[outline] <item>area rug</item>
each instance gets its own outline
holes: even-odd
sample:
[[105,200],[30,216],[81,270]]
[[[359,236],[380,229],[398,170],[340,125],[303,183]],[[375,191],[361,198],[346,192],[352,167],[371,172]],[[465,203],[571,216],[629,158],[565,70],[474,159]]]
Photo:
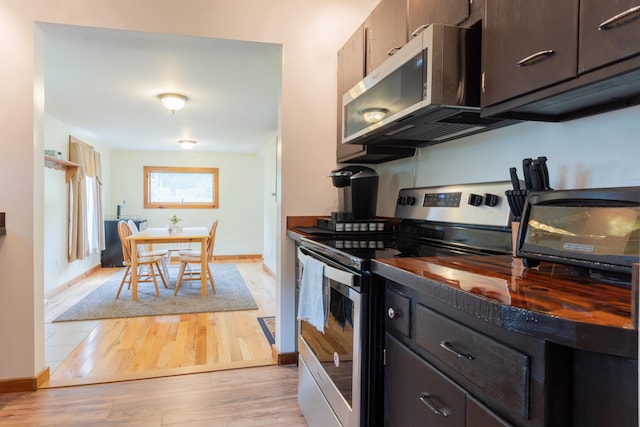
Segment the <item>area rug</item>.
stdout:
[[257,319],[265,335],[265,336],[269,343],[271,345],[275,344],[275,316],[267,316],[265,317],[258,317]]
[[53,322],[147,316],[169,315],[188,313],[246,310],[250,310],[258,308],[235,264],[216,264],[210,265],[216,288],[217,294],[213,295],[209,284],[206,298],[200,295],[200,280],[183,281],[177,296],[173,294],[178,273],[177,268],[170,268],[170,280],[168,284],[168,289],[159,283],[161,298],[156,297],[153,282],[143,282],[138,285],[138,302],[131,301],[131,290],[124,286],[119,298],[114,299],[124,271],[116,274],[104,284],[56,318]]

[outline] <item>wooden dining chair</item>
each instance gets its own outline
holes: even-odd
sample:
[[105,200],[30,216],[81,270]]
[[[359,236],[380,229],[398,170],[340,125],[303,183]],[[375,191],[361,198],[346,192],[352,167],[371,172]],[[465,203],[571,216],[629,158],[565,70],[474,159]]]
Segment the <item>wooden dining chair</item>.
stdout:
[[121,219],[118,224],[118,231],[121,243],[123,256],[123,264],[126,268],[124,275],[120,284],[115,298],[118,298],[125,282],[131,285],[131,274],[138,274],[138,282],[149,282],[153,281],[157,297],[160,297],[158,285],[156,277],[159,275],[165,288],[169,288],[162,270],[162,257],[158,256],[138,256],[138,265],[143,266],[148,268],[148,273],[144,274],[140,273],[140,269],[134,273],[131,268],[131,244],[128,239],[133,233],[127,222]]
[[[161,264],[165,278],[169,280],[169,272],[168,267],[170,259],[169,258],[169,251],[166,249],[150,249],[150,245],[138,244],[138,253],[139,257],[159,257],[161,260]],[[139,231],[137,226],[133,220],[129,219],[127,222],[133,234],[137,234]]]
[[[174,293],[176,296],[183,280],[201,280],[201,276],[202,272],[198,269],[189,266],[192,264],[197,265],[201,265],[201,252],[197,250],[179,251],[179,258],[180,268],[175,290]],[[215,283],[210,268],[209,264],[213,259],[213,253],[215,242],[215,238],[218,222],[218,220],[215,220],[212,225],[208,236],[206,252],[207,264],[206,274],[214,295],[216,293]],[[189,267],[189,271],[185,270]]]

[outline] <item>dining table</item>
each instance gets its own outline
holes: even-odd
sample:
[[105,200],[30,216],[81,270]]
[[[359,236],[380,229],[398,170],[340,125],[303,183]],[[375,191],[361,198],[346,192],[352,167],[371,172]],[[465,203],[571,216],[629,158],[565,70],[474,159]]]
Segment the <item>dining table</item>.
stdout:
[[[167,227],[150,227],[128,237],[131,247],[131,271],[136,272],[138,268],[138,245],[168,244],[177,243],[200,243],[201,265],[201,272],[207,272],[207,242],[209,235],[209,229],[206,227],[183,227],[180,229],[175,229]],[[131,274],[132,301],[138,301],[138,278],[137,274]],[[206,296],[207,289],[206,285],[207,275],[201,273],[201,296]]]

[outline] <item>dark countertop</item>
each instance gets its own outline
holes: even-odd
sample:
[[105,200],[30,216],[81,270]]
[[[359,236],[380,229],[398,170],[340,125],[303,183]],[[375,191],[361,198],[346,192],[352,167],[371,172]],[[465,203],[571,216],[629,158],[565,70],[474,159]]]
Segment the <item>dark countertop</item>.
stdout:
[[319,216],[288,216],[287,219],[287,236],[293,240],[299,242],[301,237],[308,237],[313,235],[311,234],[305,233],[296,228],[299,227],[312,227],[316,225],[316,222]]
[[[581,275],[581,270],[569,266],[542,262],[537,269],[525,269],[519,259],[508,256],[469,256],[464,257],[438,258],[396,258],[372,261],[372,272],[426,294],[439,301],[506,330],[542,338],[568,347],[637,359],[638,334],[634,326],[636,315],[631,308],[636,306],[630,288],[606,284]],[[313,226],[317,217],[287,217],[287,236],[297,242],[306,234],[298,230],[296,226]]]
[[543,263],[536,269],[525,269],[519,259],[508,256],[483,256],[472,255],[460,257],[426,258],[399,258],[376,260],[372,263],[372,271],[381,276],[414,289],[450,306],[507,330],[541,338],[569,347],[637,359],[638,335],[633,325],[632,304],[632,292],[630,288],[606,284],[581,275],[581,270],[560,264]]

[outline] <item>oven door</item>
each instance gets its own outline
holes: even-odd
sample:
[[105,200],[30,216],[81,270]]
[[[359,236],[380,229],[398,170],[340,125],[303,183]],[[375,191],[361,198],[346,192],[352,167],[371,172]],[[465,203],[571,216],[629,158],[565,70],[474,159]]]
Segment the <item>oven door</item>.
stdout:
[[[359,426],[361,417],[362,374],[361,365],[362,338],[364,333],[362,325],[362,294],[357,290],[362,276],[340,266],[321,256],[303,248],[298,248],[299,276],[300,278],[307,258],[312,257],[322,261],[324,265],[323,285],[326,289],[328,313],[323,332],[304,320],[299,321],[298,351],[300,357],[304,363],[300,363],[301,369],[306,369],[320,391],[326,402],[318,402],[309,391],[309,387],[299,387],[299,402],[308,424],[312,426],[317,424],[313,420],[318,420],[318,425],[326,426],[328,420],[336,418],[341,426]],[[328,404],[334,414],[328,413],[318,416]]]

